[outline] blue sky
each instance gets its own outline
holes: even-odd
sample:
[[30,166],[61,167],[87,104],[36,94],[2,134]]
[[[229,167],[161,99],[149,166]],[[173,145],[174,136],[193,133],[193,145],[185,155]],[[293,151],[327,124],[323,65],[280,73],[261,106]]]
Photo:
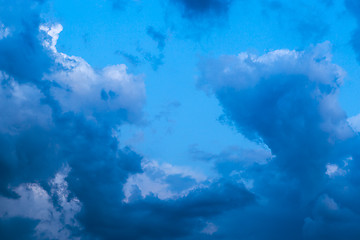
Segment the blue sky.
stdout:
[[360,43],[360,4],[354,0],[287,0],[87,0],[20,0],[10,1],[0,0],[0,112],[0,239],[176,239],[189,240],[200,239],[245,240],[276,239],[343,239],[360,239],[359,171],[360,92]]

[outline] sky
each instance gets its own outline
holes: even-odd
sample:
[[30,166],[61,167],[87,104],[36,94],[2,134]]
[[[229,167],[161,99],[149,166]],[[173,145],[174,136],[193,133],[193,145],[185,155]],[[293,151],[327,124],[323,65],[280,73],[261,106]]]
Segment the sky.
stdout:
[[12,0],[0,0],[0,239],[40,239],[113,240],[117,239],[142,240],[290,240],[360,240],[360,151],[360,3],[356,0],[252,0]]

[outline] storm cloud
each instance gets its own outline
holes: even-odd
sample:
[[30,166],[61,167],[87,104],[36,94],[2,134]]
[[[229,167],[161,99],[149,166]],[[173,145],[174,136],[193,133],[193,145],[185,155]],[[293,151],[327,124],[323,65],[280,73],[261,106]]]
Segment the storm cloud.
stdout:
[[[338,103],[338,94],[345,75],[341,68],[331,62],[330,44],[326,42],[302,51],[294,51],[285,49],[272,51],[260,56],[243,53],[236,56],[223,56],[217,59],[205,59],[198,65],[201,73],[198,80],[198,86],[210,94],[214,94],[219,101],[225,114],[246,137],[266,144],[271,150],[273,157],[268,164],[262,165],[255,164],[251,167],[238,167],[243,178],[251,179],[253,183],[252,190],[265,200],[260,207],[245,211],[243,219],[238,213],[228,218],[246,225],[238,230],[227,220],[226,239],[231,239],[238,234],[243,239],[324,239],[355,239],[360,236],[355,227],[359,222],[358,209],[352,200],[340,195],[341,187],[347,188],[353,184],[349,172],[355,173],[359,167],[351,164],[358,152],[354,146],[358,143],[358,139],[347,121],[347,116]],[[359,191],[350,188],[348,198],[352,194],[357,195]],[[263,231],[254,233],[254,227]],[[333,229],[329,233],[327,229]]]

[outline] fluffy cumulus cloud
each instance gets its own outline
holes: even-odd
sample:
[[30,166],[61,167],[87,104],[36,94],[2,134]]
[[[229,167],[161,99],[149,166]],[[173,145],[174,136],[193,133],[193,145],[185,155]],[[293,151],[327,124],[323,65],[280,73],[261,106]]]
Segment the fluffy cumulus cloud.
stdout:
[[[58,65],[54,67],[55,71],[45,75],[43,80],[47,80],[51,85],[57,85],[49,89],[49,90],[55,101],[58,102],[63,112],[83,113],[88,118],[92,118],[98,121],[113,121],[112,123],[120,123],[119,120],[124,120],[134,122],[141,117],[141,112],[145,99],[145,88],[142,76],[135,76],[127,73],[127,69],[125,65],[115,65],[106,67],[99,71],[94,70],[89,64],[79,57],[69,56],[65,54],[57,52],[55,47],[56,41],[51,43],[47,41],[44,44],[53,50],[55,61]],[[41,29],[45,31],[51,36],[52,40],[57,39],[57,35],[62,28],[59,24],[52,29],[42,26]]]
[[[217,231],[216,226],[211,224],[211,219],[225,212],[256,203],[256,196],[245,188],[243,183],[221,178],[209,180],[190,169],[144,161],[142,156],[119,142],[117,137],[119,125],[128,124],[143,124],[143,106],[145,102],[144,76],[129,74],[125,65],[114,65],[96,70],[82,58],[59,52],[55,46],[63,26],[44,22],[39,15],[44,1],[18,1],[12,2],[2,1],[0,9],[0,82],[0,109],[2,114],[0,124],[0,239],[168,239],[198,235],[211,235]],[[152,32],[153,37],[159,40],[157,35]]]
[[[133,197],[140,196],[144,198],[148,196],[153,195],[161,199],[176,199],[187,195],[192,190],[198,188],[205,188],[208,184],[208,180],[205,175],[195,172],[188,168],[174,166],[170,164],[160,164],[155,161],[143,161],[142,166],[143,172],[133,175],[129,178],[124,186],[124,192],[126,197],[123,201],[129,202]],[[142,195],[135,195],[139,193]]]
[[[253,180],[253,190],[259,197],[259,205],[241,212],[233,212],[218,222],[227,226],[225,231],[219,230],[218,235],[223,234],[224,239],[234,239],[233,235],[245,239],[359,239],[359,232],[355,226],[359,224],[358,204],[350,196],[360,194],[356,188],[358,164],[356,164],[357,154],[356,147],[358,140],[348,122],[346,114],[339,105],[337,98],[345,74],[341,68],[331,62],[331,45],[326,42],[301,51],[283,49],[272,51],[260,56],[244,53],[234,56],[223,56],[216,59],[203,59],[199,65],[200,74],[198,78],[198,86],[208,93],[215,95],[223,108],[225,116],[235,124],[236,128],[248,138],[267,145],[273,156],[267,164],[248,166],[243,173],[244,176]],[[235,218],[239,225],[231,223]],[[258,232],[254,228],[263,230]]]

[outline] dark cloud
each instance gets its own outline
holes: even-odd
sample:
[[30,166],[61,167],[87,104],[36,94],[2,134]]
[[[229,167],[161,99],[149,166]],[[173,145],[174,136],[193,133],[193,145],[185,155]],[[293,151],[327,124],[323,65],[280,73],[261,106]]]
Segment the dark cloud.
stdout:
[[43,73],[47,71],[50,66],[50,58],[46,50],[42,46],[39,40],[39,32],[41,1],[30,1],[16,0],[11,2],[11,5],[8,1],[2,0],[0,3],[1,7],[0,8],[1,15],[0,22],[9,32],[8,36],[0,40],[0,69],[15,77],[20,81],[40,81]]
[[218,17],[226,15],[233,0],[200,0],[196,1],[188,0],[169,0],[172,2],[177,5],[182,9],[182,13],[184,17],[191,19],[211,16],[212,17]]
[[[36,181],[43,182],[47,182],[58,170],[61,166],[62,160],[59,159],[59,156],[52,156],[57,144],[53,139],[51,133],[42,128],[34,126],[27,130],[13,136],[9,134],[1,134],[0,139],[2,151],[0,159],[1,159],[2,170],[1,185],[0,192],[7,197],[16,197],[18,196],[9,189],[11,185],[16,186],[24,182],[32,182]],[[52,161],[47,160],[51,157]]]
[[34,229],[38,222],[30,219],[20,218],[7,218],[9,219],[3,218],[5,219],[0,219],[0,233],[1,239],[6,240],[18,239],[21,240],[27,240],[36,239],[35,237],[35,233]]
[[101,236],[105,239],[117,239],[121,238],[130,239],[170,239],[188,236],[202,230],[204,226],[204,220],[208,219],[228,210],[245,206],[254,202],[254,196],[240,185],[228,182],[224,182],[220,181],[215,183],[208,188],[195,190],[191,192],[185,197],[175,200],[170,200],[164,201],[152,196],[131,203],[126,205],[117,205],[117,208],[108,207],[109,212],[116,211],[104,216],[104,209],[91,217],[87,217],[85,221],[89,225],[89,229],[96,235]]
[[[40,84],[42,76],[48,69],[51,59],[48,55],[48,51],[44,48],[39,40],[39,26],[40,22],[39,11],[40,6],[38,1],[22,1],[18,0],[11,3],[2,0],[0,9],[1,17],[0,21],[4,29],[8,29],[9,33],[0,40],[0,71],[1,93],[2,103],[0,108],[4,117],[1,121],[3,126],[0,137],[1,145],[0,161],[2,176],[0,180],[0,193],[8,197],[17,197],[17,195],[9,189],[10,181],[15,185],[23,181],[34,181],[35,174],[39,181],[43,180],[52,173],[54,173],[52,164],[56,165],[56,159],[51,163],[45,160],[45,156],[50,153],[42,146],[52,144],[44,133],[39,125],[44,125],[48,121],[47,117],[50,113],[50,109],[42,106],[41,102],[44,96],[35,84]],[[25,97],[31,99],[30,101],[20,100]],[[37,119],[35,111],[40,110],[38,118]],[[33,133],[37,133],[37,138],[33,138]],[[50,168],[47,170],[42,167],[43,165]]]
[[305,219],[304,230],[304,234],[307,239],[318,239],[323,238],[333,240],[345,239],[354,240],[359,238],[360,232],[358,228],[356,227],[360,221],[360,215],[357,214],[348,209],[345,208],[336,203],[334,199],[327,195],[321,195],[314,204],[314,207],[312,211],[311,217]]
[[[359,233],[354,226],[359,224],[358,204],[351,200],[359,191],[354,189],[346,191],[348,195],[344,196],[342,189],[352,186],[352,176],[347,172],[356,171],[357,167],[352,164],[357,155],[353,144],[357,145],[358,139],[353,137],[353,131],[348,124],[346,115],[339,105],[337,98],[343,76],[341,68],[331,63],[328,42],[302,51],[277,50],[258,57],[244,53],[237,56],[224,56],[218,59],[209,59],[200,63],[201,76],[198,83],[200,88],[215,95],[222,106],[225,114],[246,137],[267,144],[274,156],[269,163],[261,165],[255,164],[247,167],[231,165],[230,170],[236,170],[240,181],[251,183],[249,187],[259,195],[260,206],[255,206],[240,212],[232,212],[217,223],[227,227],[216,233],[224,239],[232,239],[236,236],[245,239],[353,239],[359,238]],[[255,230],[261,228],[261,233]],[[219,169],[227,169],[223,166]]]

